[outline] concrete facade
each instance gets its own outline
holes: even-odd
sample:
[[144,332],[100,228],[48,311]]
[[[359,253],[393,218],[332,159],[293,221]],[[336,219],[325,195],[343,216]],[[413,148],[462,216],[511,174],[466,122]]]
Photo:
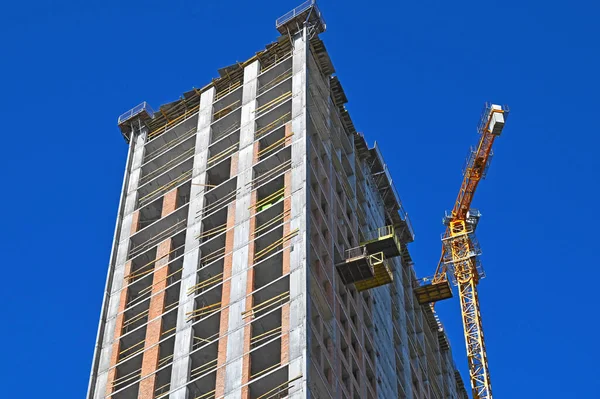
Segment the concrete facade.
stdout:
[[[185,93],[181,99],[162,106],[159,114],[147,109],[130,115],[119,123],[130,148],[87,399],[175,398],[180,399],[357,398],[467,398],[442,327],[431,308],[419,306],[412,292],[415,278],[407,246],[413,239],[412,230],[377,145],[369,148],[363,136],[356,131],[345,107],[346,98],[320,36],[325,26],[314,4],[277,21],[281,38],[244,63],[223,68],[211,85]],[[392,282],[367,290],[342,281],[335,267],[345,261],[348,251],[361,246],[375,230],[393,225],[398,254],[384,260]]]

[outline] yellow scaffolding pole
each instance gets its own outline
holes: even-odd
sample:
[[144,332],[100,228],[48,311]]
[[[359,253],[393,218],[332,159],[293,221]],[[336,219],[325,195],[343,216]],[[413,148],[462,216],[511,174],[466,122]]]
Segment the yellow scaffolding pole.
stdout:
[[222,132],[220,133],[216,136],[212,137],[211,144],[211,145],[222,138],[235,131],[240,127],[240,122],[235,122]]
[[146,183],[151,180],[151,178],[160,174],[173,165],[177,163],[183,159],[190,156],[194,154],[195,149],[192,147],[174,158],[158,168],[140,178],[140,185]]
[[260,376],[261,375],[265,374],[270,371],[280,366],[281,364],[281,362],[279,362],[275,364],[250,376],[249,379],[251,380],[256,378]]
[[144,163],[147,163],[166,152],[166,150],[179,144],[195,134],[197,130],[197,127],[193,127],[183,134],[157,148],[156,149],[145,154]]
[[289,299],[289,291],[287,291],[274,297],[264,301],[243,312],[242,313],[243,319],[250,316],[254,317],[257,312],[264,310],[272,306],[280,301],[284,301]]
[[[188,111],[176,118],[171,121],[168,121],[165,125],[158,128],[152,131],[148,135],[149,139],[153,138],[158,135],[167,131],[169,126],[173,125],[194,115],[198,112],[199,105],[192,108]],[[165,117],[167,120],[166,116]]]
[[280,117],[261,128],[256,131],[255,134],[255,139],[257,139],[276,127],[281,122],[281,126],[291,120],[291,112],[288,112]]
[[259,342],[262,342],[266,340],[279,334],[282,330],[282,326],[280,326],[273,329],[253,337],[250,340],[250,344],[253,345]]
[[198,290],[202,289],[216,285],[220,282],[224,280],[222,278],[224,273],[220,273],[216,275],[204,280],[201,282],[187,289],[187,295],[190,295]]
[[200,259],[200,264],[202,265],[206,265],[220,258],[225,256],[225,247],[223,247],[201,258]]
[[283,220],[288,216],[291,214],[291,209],[289,209],[277,215],[254,230],[252,237],[256,237],[259,236],[259,233]]
[[[141,275],[142,270],[143,270],[153,265],[158,261],[168,256],[172,253],[184,247],[184,245],[182,245],[172,250],[166,254],[147,263],[134,272],[130,273],[124,277],[129,280],[134,279],[139,276],[147,274],[147,272],[142,273]],[[151,268],[149,272],[155,271]],[[167,264],[162,266],[160,267],[163,267],[169,265]]]
[[213,121],[216,121],[227,115],[233,111],[233,106],[241,102],[242,101],[238,100],[234,102],[225,106],[220,110],[213,113]]
[[272,80],[260,86],[261,87],[257,90],[259,95],[265,92],[279,83],[292,76],[292,68],[287,69],[287,70],[273,78]]
[[[220,207],[227,205],[229,201],[236,197],[239,190],[237,189],[227,194],[214,202],[206,206],[201,210],[200,209],[196,214],[205,215]],[[198,216],[196,217],[200,217],[202,216]]]
[[159,393],[156,397],[155,395],[155,399],[161,398],[162,397],[169,393],[169,389],[167,389],[167,392],[158,392],[161,391],[166,387],[170,387],[170,382],[156,389],[155,390],[155,394]]
[[187,221],[185,219],[180,221],[179,221],[169,228],[162,231],[151,237],[147,240],[139,244],[130,250],[130,257],[134,257],[144,251],[149,247],[168,237],[171,235],[181,227],[186,225]]
[[266,247],[256,253],[254,257],[254,262],[264,257],[268,254],[272,252],[276,248],[292,238],[298,234],[299,229],[295,229],[282,237],[278,240]]
[[166,280],[167,280],[174,275],[182,271],[182,268],[180,268],[175,271],[171,273],[164,278],[149,286],[145,288],[138,293],[142,294],[141,293],[147,294],[145,293],[151,293],[153,287],[161,283]]
[[176,330],[176,327],[174,327],[161,333],[161,336],[166,335],[167,335],[172,332]]
[[[292,50],[291,50],[281,55],[278,62],[277,59],[277,54],[275,54],[275,56],[272,60],[262,61],[261,59],[261,66],[260,73],[261,75],[265,73],[275,67],[279,65],[286,60],[290,58],[292,54]],[[270,61],[271,63],[268,62]]]
[[211,372],[217,369],[217,363],[218,359],[215,359],[211,361],[201,365],[195,368],[190,371],[190,379],[195,378],[202,374]]
[[220,310],[221,302],[217,302],[217,303],[203,307],[199,309],[196,309],[190,312],[187,312],[186,315],[187,316],[186,321],[189,321],[195,319],[195,318],[203,316],[210,313],[215,313],[215,312]]
[[286,140],[294,135],[293,131],[292,133],[289,134],[278,140],[272,144],[258,151],[257,156],[258,154],[259,160],[263,155],[272,152],[270,151],[275,149],[279,146],[285,143]]
[[115,379],[111,384],[113,388],[118,385],[121,385],[125,383],[133,381],[137,379],[141,376],[141,368],[139,369],[134,371]]
[[[287,389],[291,383],[303,377],[300,375],[296,377],[279,385],[276,387],[268,391],[262,395],[256,398],[257,399],[269,399]],[[283,388],[286,387],[285,389]]]
[[226,223],[223,224],[208,230],[204,231],[198,235],[197,234],[196,239],[201,239],[215,235],[219,234],[227,230],[226,225],[228,224]]
[[214,102],[216,102],[222,98],[229,94],[241,86],[242,81],[241,80],[236,82],[230,84],[230,85],[227,89],[222,91],[218,93],[216,93]]
[[227,148],[215,155],[208,158],[207,163],[207,167],[209,167],[216,163],[222,159],[233,153],[237,150],[239,142],[238,142]]
[[152,197],[156,194],[168,191],[179,183],[191,177],[192,175],[192,170],[190,170],[185,172],[178,178],[170,182],[165,184],[142,197],[138,201],[139,205],[138,208],[144,204],[158,197]]
[[255,209],[269,202],[273,199],[278,197],[279,196],[284,194],[285,187],[284,187],[264,198],[263,199],[256,202],[255,205],[249,207],[248,209]]
[[262,175],[258,176],[249,183],[255,188],[267,181],[273,178],[278,174],[287,171],[291,166],[291,159],[282,163],[275,168],[270,170]]
[[255,114],[257,117],[267,112],[271,109],[283,103],[292,97],[292,93],[291,90],[287,92],[264,104],[258,107],[254,110]]
[[211,394],[214,399],[216,390],[213,390],[211,391],[196,397],[193,399],[210,399],[211,396]]
[[192,350],[194,350],[198,348],[200,346],[197,344],[201,344],[204,343],[209,344],[217,338],[219,337],[219,332],[218,332],[207,338],[203,338],[194,336],[193,339],[198,341],[197,343],[193,343],[192,346]]
[[122,328],[128,327],[130,325],[136,322],[137,321],[142,319],[148,315],[149,311],[150,310],[146,310],[139,313],[130,319],[123,323]]

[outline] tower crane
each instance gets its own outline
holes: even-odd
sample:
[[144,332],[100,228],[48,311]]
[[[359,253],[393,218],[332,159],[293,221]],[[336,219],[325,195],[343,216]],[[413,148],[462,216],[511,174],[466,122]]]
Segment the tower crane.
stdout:
[[479,258],[481,251],[474,234],[481,215],[477,210],[471,208],[471,203],[479,183],[486,175],[493,154],[492,149],[495,138],[500,136],[509,112],[508,108],[493,104],[486,104],[477,129],[480,136],[477,147],[471,148],[464,171],[464,176],[453,210],[442,219],[447,227],[442,237],[442,253],[433,278],[425,279],[415,292],[419,303],[434,306],[435,302],[453,297],[448,278],[449,273],[454,284],[458,287],[467,353],[471,386],[474,399],[492,399],[492,391],[479,303],[477,286],[484,273]]

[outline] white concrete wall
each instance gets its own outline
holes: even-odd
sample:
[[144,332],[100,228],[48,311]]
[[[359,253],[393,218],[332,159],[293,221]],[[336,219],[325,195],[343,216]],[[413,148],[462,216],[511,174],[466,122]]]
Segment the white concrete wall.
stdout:
[[290,232],[299,229],[299,233],[291,241],[290,272],[290,293],[289,380],[302,375],[302,379],[294,383],[295,389],[291,390],[289,398],[293,399],[308,397],[307,381],[308,369],[307,361],[308,331],[307,315],[308,309],[307,298],[308,294],[307,268],[308,238],[307,224],[308,200],[309,191],[307,182],[308,176],[307,161],[308,136],[306,132],[307,120],[307,57],[309,46],[306,28],[294,37],[292,76],[292,131],[294,135],[291,158],[292,162],[291,189],[291,213]]
[[113,244],[113,259],[109,268],[109,273],[106,290],[110,292],[105,294],[105,301],[109,302],[104,310],[100,322],[104,326],[99,328],[98,342],[101,340],[101,347],[97,348],[95,356],[99,356],[97,367],[95,358],[92,373],[96,375],[95,382],[92,375],[88,392],[88,399],[100,399],[105,397],[107,380],[113,344],[116,319],[118,312],[120,300],[120,292],[123,287],[125,266],[129,249],[132,220],[132,214],[135,209],[138,185],[144,153],[144,146],[147,136],[147,130],[144,126],[142,129],[133,132],[130,144],[130,152],[128,160],[129,166],[125,173],[126,189],[122,192],[120,218],[117,222],[121,227],[117,226],[118,236]]

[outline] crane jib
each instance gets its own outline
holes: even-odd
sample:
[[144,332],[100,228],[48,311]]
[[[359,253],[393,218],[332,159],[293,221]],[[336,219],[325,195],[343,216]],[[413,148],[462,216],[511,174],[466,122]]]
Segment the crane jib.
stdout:
[[471,210],[471,204],[479,182],[484,178],[491,159],[493,142],[501,134],[509,108],[496,105],[487,104],[478,126],[480,137],[476,150],[469,153],[462,183],[452,212],[443,219],[447,227],[442,239],[442,253],[435,272],[430,284],[423,285],[415,290],[418,299],[433,306],[435,302],[452,297],[448,279],[448,270],[458,288],[459,294],[473,399],[492,399],[492,393],[480,311],[477,287],[479,281],[484,275],[479,256],[481,252],[474,234],[480,215],[478,211]]

